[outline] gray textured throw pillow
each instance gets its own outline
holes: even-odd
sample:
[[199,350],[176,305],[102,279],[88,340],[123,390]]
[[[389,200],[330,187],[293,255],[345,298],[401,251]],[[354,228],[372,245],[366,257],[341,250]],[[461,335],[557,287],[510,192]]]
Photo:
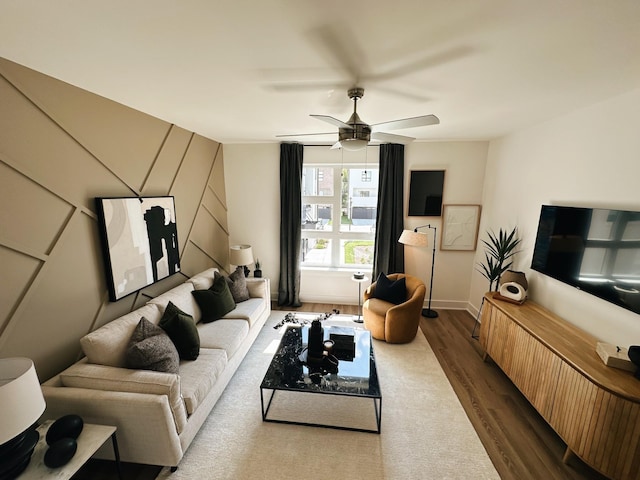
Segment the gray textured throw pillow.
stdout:
[[250,298],[243,267],[237,267],[236,270],[227,277],[227,282],[235,303],[243,302]]
[[172,341],[162,328],[155,325],[142,316],[131,337],[126,353],[125,363],[128,368],[149,370],[172,373],[178,373],[179,365],[179,356],[176,348]]

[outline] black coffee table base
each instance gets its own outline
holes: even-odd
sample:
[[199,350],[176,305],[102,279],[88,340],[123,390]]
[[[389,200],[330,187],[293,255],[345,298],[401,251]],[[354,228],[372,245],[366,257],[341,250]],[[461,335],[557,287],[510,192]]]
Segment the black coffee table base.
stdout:
[[277,390],[271,389],[271,392],[270,397],[267,392],[268,400],[265,407],[265,390],[270,390],[270,389],[260,387],[261,397],[262,421],[267,422],[297,425],[327,428],[342,430],[370,433],[374,433],[381,434],[382,398],[372,398],[373,402],[377,428],[375,429],[368,429],[327,424],[293,421],[278,419],[272,419],[268,418],[268,413]]

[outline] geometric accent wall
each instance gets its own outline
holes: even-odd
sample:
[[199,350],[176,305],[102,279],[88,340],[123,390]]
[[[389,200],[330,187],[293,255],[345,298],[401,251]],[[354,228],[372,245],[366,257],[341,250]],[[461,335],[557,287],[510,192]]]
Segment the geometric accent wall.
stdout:
[[[164,121],[0,58],[0,232],[0,357],[23,356],[33,359],[41,382],[46,380],[81,357],[79,338],[115,318],[144,304],[150,298],[184,281],[187,277],[213,266],[227,272],[229,245],[222,145]],[[97,196],[136,196],[171,195],[175,197],[181,272],[117,302],[109,303],[94,201]]]

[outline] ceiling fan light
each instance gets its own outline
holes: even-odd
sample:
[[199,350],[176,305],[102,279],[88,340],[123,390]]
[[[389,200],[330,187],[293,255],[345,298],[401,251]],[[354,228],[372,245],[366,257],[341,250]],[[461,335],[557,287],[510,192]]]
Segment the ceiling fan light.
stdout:
[[352,138],[349,139],[343,139],[340,141],[341,147],[348,151],[357,151],[366,148],[369,142],[364,139]]

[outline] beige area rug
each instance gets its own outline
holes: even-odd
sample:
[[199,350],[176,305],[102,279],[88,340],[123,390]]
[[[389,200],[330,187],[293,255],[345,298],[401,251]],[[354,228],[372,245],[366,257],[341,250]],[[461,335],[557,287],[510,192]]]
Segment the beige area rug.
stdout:
[[[260,385],[284,329],[273,328],[284,316],[286,312],[273,312],[254,344],[174,473],[165,467],[156,478],[176,480],[215,479],[306,479],[368,479],[500,479],[497,473],[424,336],[419,333],[411,344],[393,345],[374,340],[374,350],[382,394],[382,434],[366,433],[314,427],[263,422],[261,414]],[[375,417],[372,399],[364,405],[357,398],[354,403],[340,402],[341,408],[353,410],[340,414]],[[300,396],[296,406],[314,408],[314,397],[334,397],[325,395],[287,394]],[[356,326],[349,316],[333,316],[322,324]],[[298,318],[312,320],[316,315],[299,313]]]

